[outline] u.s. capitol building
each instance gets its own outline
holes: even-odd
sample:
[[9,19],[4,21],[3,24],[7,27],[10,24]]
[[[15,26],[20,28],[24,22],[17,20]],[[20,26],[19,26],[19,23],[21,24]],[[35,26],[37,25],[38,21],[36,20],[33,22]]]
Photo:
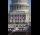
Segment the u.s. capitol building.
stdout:
[[28,6],[29,8],[28,0],[11,0],[10,8],[10,12],[8,14],[8,31],[22,31],[27,30],[27,25],[30,25],[31,27],[31,15],[29,11],[29,10]]

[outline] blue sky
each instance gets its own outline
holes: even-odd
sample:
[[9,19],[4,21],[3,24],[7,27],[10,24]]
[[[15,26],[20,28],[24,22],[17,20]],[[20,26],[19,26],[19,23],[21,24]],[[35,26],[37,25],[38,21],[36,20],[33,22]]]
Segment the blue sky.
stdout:
[[[8,11],[9,13],[10,9],[11,0],[8,0]],[[30,13],[31,11],[31,0],[28,0],[29,8]]]

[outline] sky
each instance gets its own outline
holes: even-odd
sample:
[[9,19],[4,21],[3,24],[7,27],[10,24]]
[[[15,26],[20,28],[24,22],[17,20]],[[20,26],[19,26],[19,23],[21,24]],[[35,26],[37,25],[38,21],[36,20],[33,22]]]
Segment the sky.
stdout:
[[[31,0],[28,0],[29,8],[29,12],[31,12]],[[9,13],[10,9],[11,0],[8,0],[8,11]]]

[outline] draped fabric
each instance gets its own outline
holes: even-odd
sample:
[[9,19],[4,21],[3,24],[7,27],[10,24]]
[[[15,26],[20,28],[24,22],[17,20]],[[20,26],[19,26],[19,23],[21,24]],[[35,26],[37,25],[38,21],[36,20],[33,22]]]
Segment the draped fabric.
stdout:
[[14,28],[8,28],[8,30],[14,30]]
[[16,20],[14,19],[18,20],[22,20],[26,18],[23,16],[11,16],[11,20],[12,19]]

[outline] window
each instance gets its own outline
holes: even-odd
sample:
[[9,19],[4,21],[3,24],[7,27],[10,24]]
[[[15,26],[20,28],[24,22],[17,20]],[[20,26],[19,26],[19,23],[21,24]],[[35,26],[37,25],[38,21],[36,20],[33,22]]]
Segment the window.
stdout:
[[23,20],[27,19],[26,18],[26,15],[23,15]]
[[20,4],[20,8],[21,10],[21,6]]
[[13,28],[11,28],[11,30],[16,30]]
[[18,6],[17,4],[17,8],[18,10]]
[[24,25],[27,26],[27,25],[28,24]]
[[12,7],[10,7],[10,10],[12,10]]
[[16,20],[16,16],[18,15],[15,15],[15,22]]
[[17,21],[16,24],[19,24]]
[[21,2],[21,0],[18,0],[18,2]]
[[16,5],[13,5],[13,10],[17,9],[16,8]]
[[23,23],[25,23],[24,21]]
[[18,27],[18,25],[15,26]]
[[10,6],[10,10],[13,10],[13,8],[14,7]]
[[21,5],[17,5],[17,8],[15,9],[21,9]]
[[15,21],[16,20],[13,20],[13,24]]
[[16,25],[13,25],[13,27],[16,27]]
[[30,18],[29,19],[30,21]]

